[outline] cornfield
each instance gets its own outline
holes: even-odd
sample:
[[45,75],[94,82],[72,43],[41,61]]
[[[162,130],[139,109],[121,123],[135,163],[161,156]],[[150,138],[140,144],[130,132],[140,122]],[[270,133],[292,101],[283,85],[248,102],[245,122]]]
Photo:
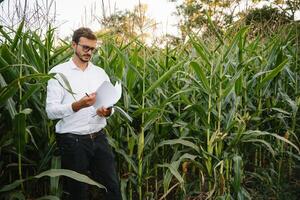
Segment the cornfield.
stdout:
[[[115,152],[123,199],[160,199],[295,199],[300,195],[299,148],[300,118],[299,114],[300,98],[299,25],[293,24],[282,33],[277,33],[269,37],[248,37],[249,27],[243,27],[238,30],[229,30],[221,36],[216,30],[214,37],[206,39],[190,34],[185,42],[175,45],[168,44],[163,48],[146,46],[137,39],[127,44],[116,43],[113,38],[105,37],[92,62],[106,70],[114,84],[119,79],[122,83],[123,95],[118,105],[133,117],[132,124],[117,113],[110,117],[106,128],[111,146]],[[59,199],[61,192],[60,176],[67,176],[100,187],[97,183],[85,176],[61,169],[56,149],[54,128],[55,122],[49,120],[45,112],[46,83],[53,75],[47,73],[52,67],[69,59],[72,53],[69,43],[65,41],[58,47],[54,41],[55,29],[49,28],[46,34],[41,37],[33,31],[25,31],[23,22],[16,31],[1,26],[0,63],[0,110],[0,157],[0,199]]]

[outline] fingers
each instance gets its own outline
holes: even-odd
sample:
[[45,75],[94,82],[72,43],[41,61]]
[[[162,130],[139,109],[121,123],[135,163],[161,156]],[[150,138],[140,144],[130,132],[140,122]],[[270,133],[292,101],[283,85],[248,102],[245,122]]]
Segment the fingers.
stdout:
[[104,112],[108,112],[111,111],[111,107],[105,108],[106,107],[102,107],[102,108]]
[[96,99],[96,93],[91,93],[88,98],[87,101],[89,102],[87,102],[89,105],[93,105],[95,103]]
[[91,100],[96,98],[96,93],[94,92],[95,93],[85,94],[87,95],[83,97],[86,98],[87,98]]
[[96,93],[94,92],[95,93],[91,93],[87,95],[87,97],[92,98],[96,98]]
[[80,101],[83,107],[88,107],[94,104],[96,100],[96,93],[92,93],[87,96],[84,96]]
[[108,117],[111,113],[111,107],[109,108],[102,107],[98,109],[97,110],[97,114],[101,117]]
[[80,99],[80,100],[73,103],[72,104],[72,109],[76,112],[81,109],[87,107],[92,106],[96,101],[96,94],[95,92],[90,94],[85,93],[85,96]]

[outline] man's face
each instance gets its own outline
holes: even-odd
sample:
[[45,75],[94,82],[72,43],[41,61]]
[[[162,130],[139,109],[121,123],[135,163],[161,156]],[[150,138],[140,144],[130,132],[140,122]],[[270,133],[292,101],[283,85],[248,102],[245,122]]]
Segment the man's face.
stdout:
[[72,46],[77,57],[83,62],[89,62],[92,56],[92,54],[96,52],[96,46],[97,42],[96,40],[92,40],[82,37],[81,36],[78,43],[73,42],[72,45]]

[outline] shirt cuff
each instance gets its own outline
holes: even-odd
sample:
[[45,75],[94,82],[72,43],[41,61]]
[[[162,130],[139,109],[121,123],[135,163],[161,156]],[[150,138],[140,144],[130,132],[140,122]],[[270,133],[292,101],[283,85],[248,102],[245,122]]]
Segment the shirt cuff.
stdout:
[[74,113],[75,113],[75,112],[72,107],[72,103],[70,104],[66,104],[66,115],[68,116]]

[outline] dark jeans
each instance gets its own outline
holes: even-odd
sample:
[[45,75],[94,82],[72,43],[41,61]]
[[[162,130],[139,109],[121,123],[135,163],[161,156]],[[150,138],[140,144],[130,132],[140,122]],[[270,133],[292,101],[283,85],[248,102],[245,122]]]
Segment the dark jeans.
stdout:
[[[92,139],[88,137],[80,136],[73,134],[57,134],[57,143],[60,150],[61,158],[61,162],[62,168],[76,171],[76,172],[88,175],[94,180],[105,186],[107,188],[107,192],[105,194],[105,199],[110,200],[121,200],[121,196],[120,191],[118,178],[116,172],[113,153],[109,145],[105,134],[101,130],[97,135],[97,137]],[[63,188],[65,192],[70,194],[65,196],[68,198],[65,198],[63,194],[63,199],[74,200],[88,200],[88,185],[70,178],[65,178],[64,181]]]

